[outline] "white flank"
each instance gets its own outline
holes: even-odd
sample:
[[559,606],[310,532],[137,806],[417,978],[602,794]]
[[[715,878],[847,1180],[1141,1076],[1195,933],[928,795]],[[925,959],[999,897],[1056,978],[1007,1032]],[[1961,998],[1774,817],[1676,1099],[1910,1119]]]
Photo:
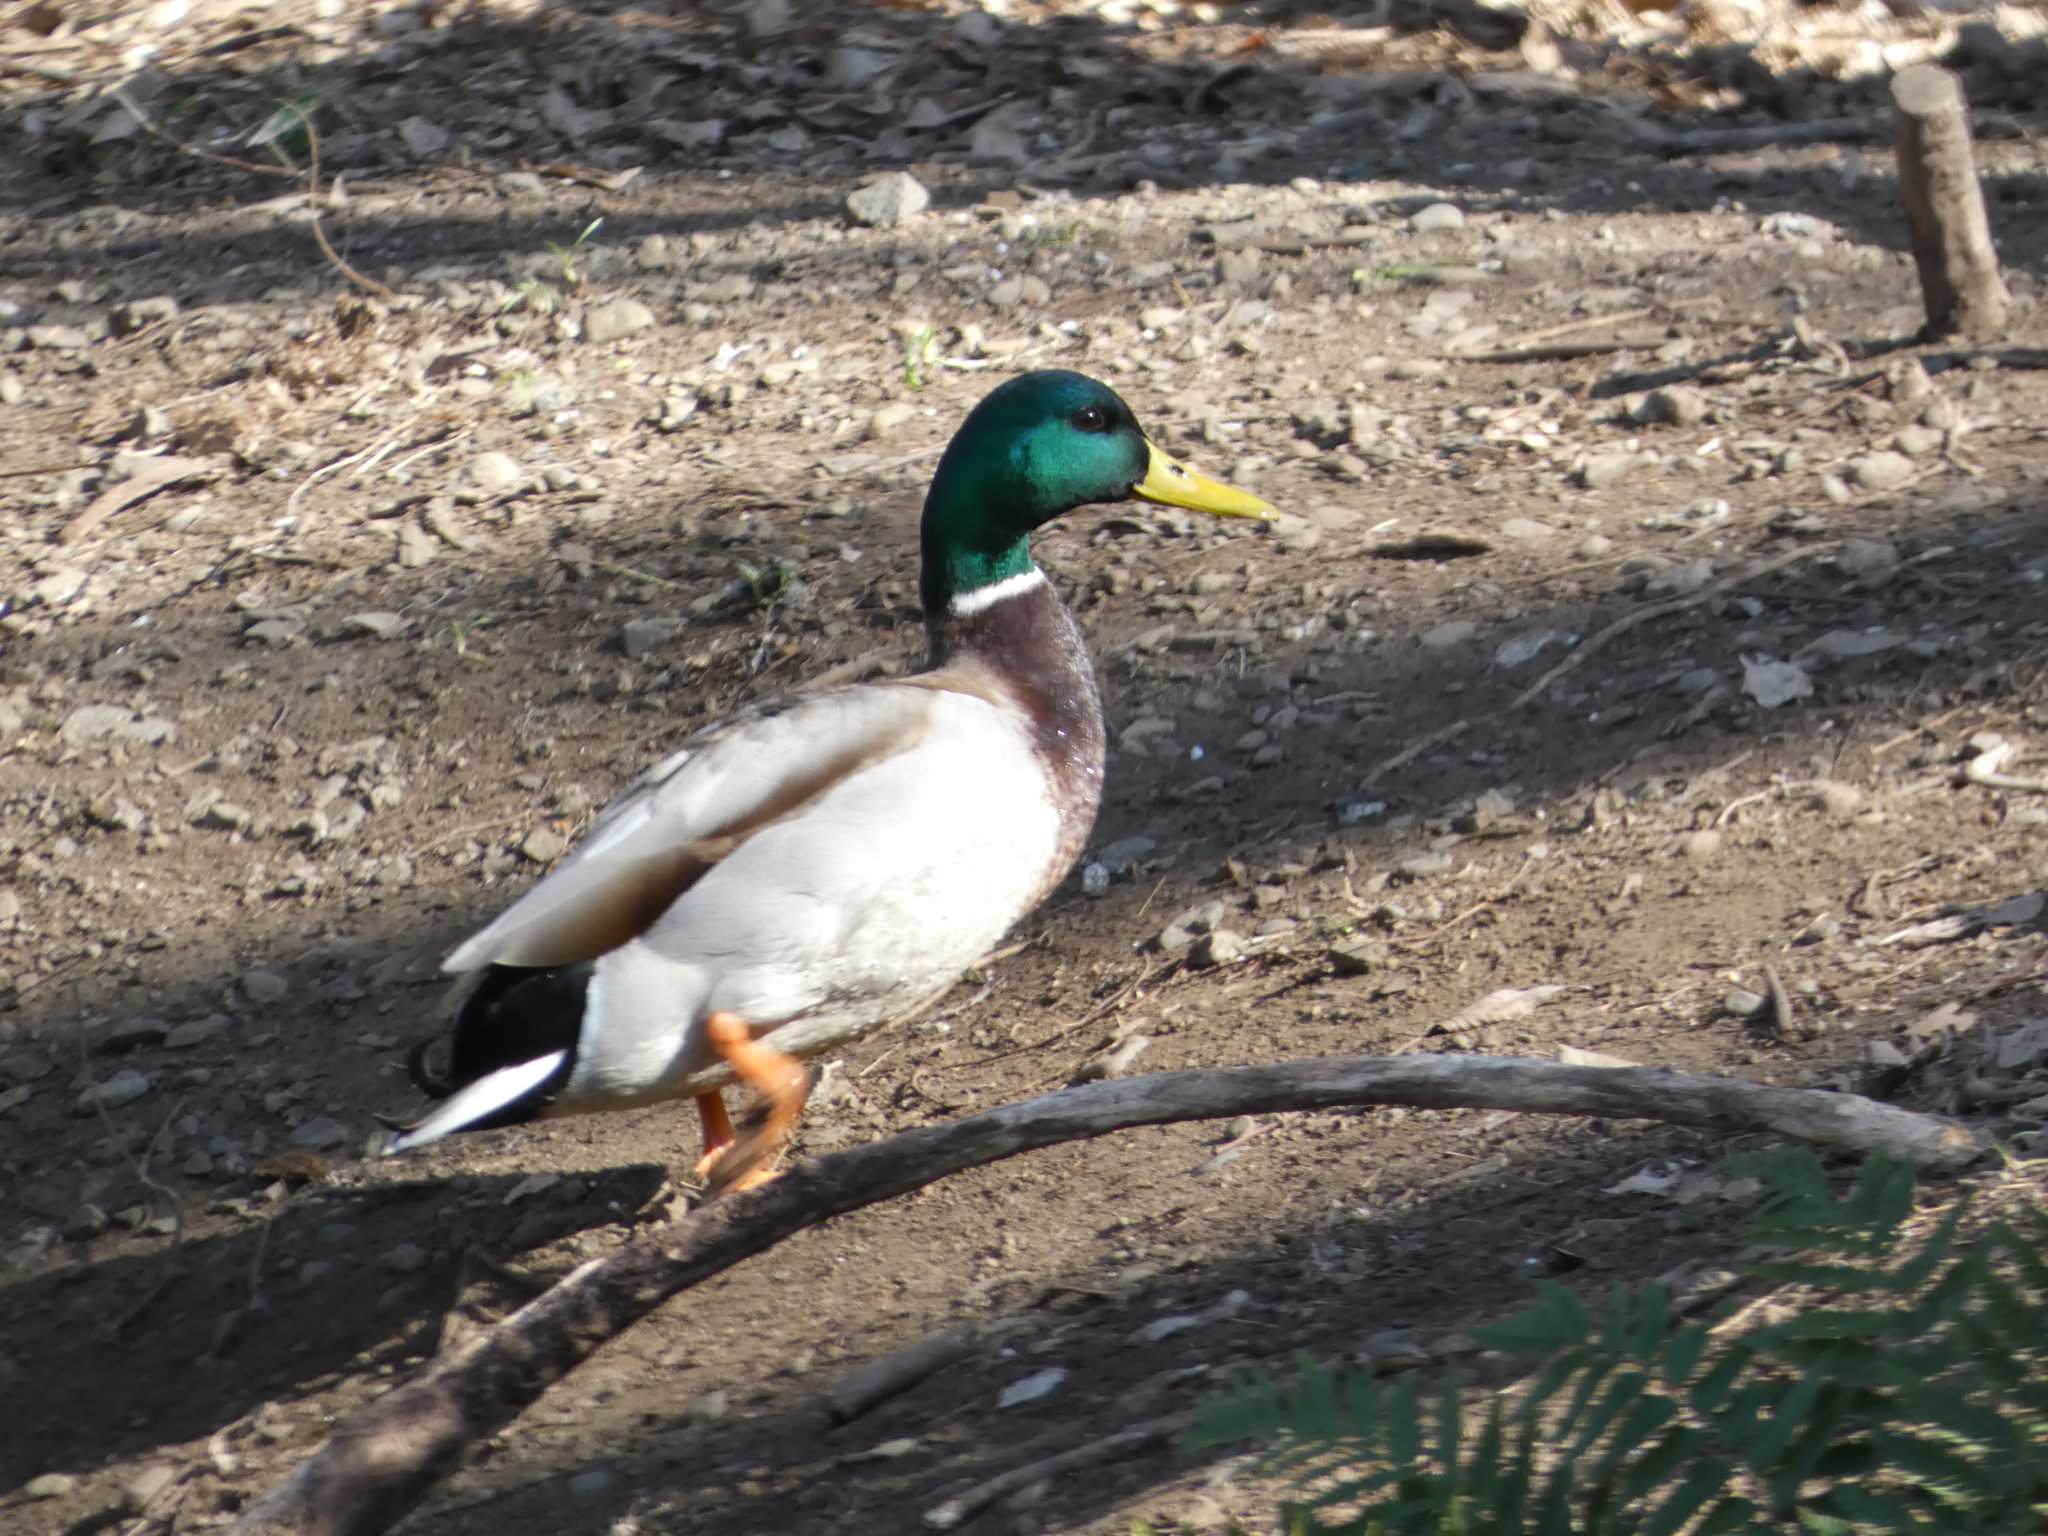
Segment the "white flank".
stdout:
[[979,615],[998,603],[1044,585],[1046,578],[1040,569],[1033,567],[1002,580],[953,596],[949,604],[949,611],[955,618],[967,618]]
[[414,1129],[391,1137],[382,1151],[386,1156],[399,1154],[460,1130],[504,1108],[532,1090],[558,1068],[568,1053],[559,1051],[488,1074],[462,1088]]

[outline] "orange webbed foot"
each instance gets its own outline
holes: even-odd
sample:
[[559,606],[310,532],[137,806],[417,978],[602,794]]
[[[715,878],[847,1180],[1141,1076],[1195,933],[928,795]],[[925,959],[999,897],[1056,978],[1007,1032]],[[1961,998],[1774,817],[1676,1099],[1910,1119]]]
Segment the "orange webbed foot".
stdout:
[[710,1042],[739,1078],[764,1099],[767,1111],[762,1123],[743,1138],[736,1137],[717,1092],[699,1096],[698,1104],[705,1131],[705,1153],[697,1168],[710,1197],[757,1188],[780,1176],[771,1166],[786,1145],[808,1096],[809,1076],[796,1059],[758,1044],[744,1021],[731,1013],[716,1013],[704,1025]]

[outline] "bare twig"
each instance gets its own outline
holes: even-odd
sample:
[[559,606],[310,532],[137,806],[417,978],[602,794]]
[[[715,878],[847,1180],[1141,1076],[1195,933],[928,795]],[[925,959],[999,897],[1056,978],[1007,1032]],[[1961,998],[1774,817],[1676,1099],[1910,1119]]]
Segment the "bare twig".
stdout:
[[1819,546],[1789,550],[1716,582],[1698,592],[1636,610],[1620,618],[1582,643],[1578,648],[1524,690],[1509,706],[1512,711],[1529,706],[1557,680],[1566,676],[1621,635],[1645,623],[1699,606],[1732,590],[1819,553]]
[[952,1497],[924,1512],[924,1525],[939,1532],[952,1530],[1000,1499],[1041,1480],[1144,1455],[1166,1447],[1193,1422],[1193,1413],[1187,1411],[1166,1415],[1007,1470]]
[[1721,1131],[1763,1132],[1949,1168],[1968,1165],[1984,1148],[1958,1123],[1846,1094],[1788,1089],[1654,1069],[1603,1069],[1499,1058],[1421,1055],[1391,1058],[1331,1058],[1219,1070],[1179,1072],[1089,1084],[910,1132],[798,1166],[764,1189],[712,1203],[579,1267],[553,1289],[345,1421],[322,1449],[247,1510],[234,1529],[241,1536],[370,1536],[393,1525],[481,1439],[505,1425],[595,1350],[674,1296],[812,1226],[1023,1152],[1146,1125],[1372,1104],[1651,1119]]

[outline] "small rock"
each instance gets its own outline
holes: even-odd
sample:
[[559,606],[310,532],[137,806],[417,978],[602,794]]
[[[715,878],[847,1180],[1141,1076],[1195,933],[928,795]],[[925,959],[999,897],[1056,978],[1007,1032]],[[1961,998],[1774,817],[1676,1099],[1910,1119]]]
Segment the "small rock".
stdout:
[[1554,537],[1556,530],[1548,524],[1525,517],[1513,517],[1500,524],[1499,531],[1503,537],[1522,542],[1538,542]]
[[470,464],[470,477],[486,493],[498,494],[522,485],[527,481],[525,472],[515,459],[506,453],[493,451],[478,455]]
[[1243,959],[1246,953],[1246,944],[1241,936],[1227,929],[1218,928],[1197,937],[1189,951],[1189,965],[1196,970],[1233,964]]
[[89,572],[73,567],[59,567],[32,583],[27,594],[31,602],[54,608],[66,606],[76,600],[83,592],[89,581]]
[[59,736],[68,741],[83,741],[109,737],[139,745],[156,745],[176,739],[176,729],[170,722],[123,706],[111,705],[87,705],[73,711],[59,728]]
[[1745,1019],[1756,1017],[1768,1006],[1769,1000],[1764,996],[1740,987],[1732,987],[1724,995],[1721,1006],[1726,1013],[1732,1016]]
[[[1127,1036],[1110,1049],[1084,1062],[1075,1072],[1071,1081],[1077,1083],[1106,1080],[1124,1075],[1151,1044],[1151,1037],[1140,1032]],[[1204,937],[1195,947],[1195,953],[1199,954],[1202,946],[1218,936],[1213,934]]]
[[622,648],[628,659],[639,659],[655,652],[681,632],[683,626],[680,620],[661,618],[643,618],[628,621],[622,626],[621,639]]
[[107,1230],[109,1219],[106,1212],[96,1204],[86,1202],[80,1204],[67,1219],[61,1232],[65,1240],[77,1242],[88,1241],[101,1235]]
[[385,1268],[400,1274],[414,1273],[426,1267],[430,1262],[430,1256],[426,1250],[417,1244],[408,1241],[400,1244],[390,1250],[383,1256],[382,1263]]
[[1914,473],[1913,461],[1902,453],[1886,450],[1853,458],[1845,465],[1849,484],[1866,491],[1879,492],[1894,489],[1904,484]]
[[401,569],[417,569],[431,562],[437,553],[436,544],[422,527],[410,520],[399,524],[396,539],[397,545],[396,560]]
[[875,409],[869,417],[866,428],[866,437],[879,438],[891,434],[915,418],[916,412],[915,407],[903,402],[890,402]]
[[255,622],[243,630],[243,638],[277,649],[287,647],[303,638],[304,625],[291,619],[273,617]]
[[1581,541],[1576,552],[1580,559],[1589,560],[1600,559],[1610,554],[1614,547],[1613,541],[1605,535],[1591,534]]
[[1590,489],[1596,489],[1618,482],[1636,471],[1644,462],[1642,456],[1630,450],[1611,450],[1588,455],[1577,467],[1575,476],[1581,486]]
[[634,298],[621,298],[589,310],[584,317],[584,336],[587,341],[598,344],[610,343],[656,325],[656,317],[648,306]]
[[49,1500],[67,1497],[78,1491],[81,1482],[75,1475],[58,1472],[52,1472],[39,1475],[29,1480],[22,1489],[23,1497],[32,1502]]
[[1477,633],[1477,623],[1469,620],[1453,620],[1440,623],[1423,632],[1419,641],[1425,650],[1439,651],[1451,649],[1469,642]]
[[325,1150],[343,1145],[351,1139],[351,1131],[331,1116],[318,1116],[304,1122],[291,1133],[292,1145],[315,1150]]
[[1836,556],[1836,567],[1845,574],[1857,579],[1869,581],[1886,576],[1898,566],[1900,557],[1895,546],[1886,538],[1852,537],[1843,540]]
[[289,995],[290,985],[286,978],[270,970],[258,968],[245,972],[240,979],[241,990],[250,1001],[260,1005],[273,1005],[282,1001]]
[[1816,784],[1809,792],[1812,802],[1822,809],[1832,820],[1846,822],[1854,820],[1864,806],[1863,792],[1851,784],[1829,780]]
[[1064,1368],[1051,1367],[1016,1381],[1002,1391],[997,1402],[998,1409],[1006,1409],[1038,1401],[1057,1391],[1067,1379],[1068,1373]]
[[365,635],[380,639],[392,639],[404,630],[407,622],[401,614],[389,611],[375,610],[348,615],[343,621],[344,632],[353,635]]
[[1360,940],[1333,946],[1327,951],[1327,959],[1334,973],[1340,976],[1353,976],[1364,975],[1385,965],[1389,954],[1385,946],[1374,941]]
[[906,172],[895,172],[880,177],[849,194],[845,205],[848,213],[857,223],[878,228],[893,228],[925,211],[930,205],[930,193],[915,177]]
[[1722,851],[1723,839],[1717,831],[1710,829],[1700,829],[1690,833],[1681,841],[1680,848],[1685,857],[1699,861],[1706,861],[1715,858]]
[[168,295],[156,295],[124,304],[115,309],[110,318],[111,328],[116,335],[124,336],[136,333],[150,325],[174,318],[179,312],[178,300]]
[[1466,217],[1462,210],[1454,204],[1439,202],[1428,205],[1409,217],[1410,228],[1419,233],[1429,233],[1461,229],[1465,226]]
[[229,1029],[231,1020],[222,1015],[215,1014],[173,1026],[167,1031],[163,1043],[167,1049],[179,1050],[190,1049],[209,1042]]
[[236,803],[225,800],[213,800],[195,817],[191,818],[193,824],[201,828],[220,830],[241,830],[249,826],[253,819],[252,812]]
[[107,1078],[94,1082],[81,1092],[77,1100],[79,1113],[91,1114],[101,1109],[111,1110],[124,1107],[146,1096],[152,1090],[152,1080],[139,1071],[125,1069]]
[[533,828],[519,846],[518,851],[531,862],[544,865],[552,863],[567,851],[567,838],[545,826]]
[[1225,908],[1222,900],[1213,900],[1185,910],[1161,931],[1155,941],[1161,951],[1169,954],[1177,953],[1190,947],[1198,936],[1206,934],[1222,921]]
[[176,1482],[178,1474],[173,1466],[163,1463],[153,1463],[138,1470],[122,1484],[122,1502],[129,1514],[140,1515],[165,1491]]
[[1648,425],[1665,424],[1688,427],[1700,424],[1708,414],[1709,406],[1706,396],[1696,389],[1681,385],[1674,385],[1650,391],[1631,414],[1636,423]]
[[608,1467],[594,1467],[577,1472],[568,1480],[567,1489],[571,1498],[582,1503],[595,1503],[608,1499],[621,1484],[621,1478],[616,1471]]

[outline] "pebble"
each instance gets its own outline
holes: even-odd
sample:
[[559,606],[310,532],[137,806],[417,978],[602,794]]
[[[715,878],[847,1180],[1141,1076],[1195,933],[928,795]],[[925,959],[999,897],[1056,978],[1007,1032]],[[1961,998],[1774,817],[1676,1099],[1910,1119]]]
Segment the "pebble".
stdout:
[[398,1244],[383,1256],[382,1263],[386,1269],[402,1274],[413,1273],[425,1268],[430,1262],[430,1255],[419,1245],[409,1241]]
[[518,850],[525,858],[537,864],[549,864],[560,858],[568,849],[567,839],[550,828],[543,826],[534,828],[520,843]]
[[[1077,1083],[1104,1080],[1125,1075],[1152,1043],[1151,1037],[1140,1032],[1125,1037],[1109,1050],[1086,1061],[1077,1069],[1072,1080]],[[1211,934],[1198,941],[1194,951],[1199,954],[1202,944],[1211,942],[1217,935]]]
[[1914,462],[1903,453],[1885,450],[1853,458],[1845,466],[1849,484],[1866,491],[1879,492],[1897,488],[1910,479],[1915,471]]
[[163,1463],[152,1463],[138,1470],[122,1484],[122,1503],[130,1514],[140,1515],[166,1490],[177,1480],[177,1471],[173,1466]]
[[154,295],[118,306],[109,317],[112,330],[117,335],[125,336],[138,332],[152,324],[175,318],[181,310],[178,301],[170,295]]
[[1243,959],[1246,953],[1246,942],[1240,935],[1228,929],[1217,928],[1196,938],[1189,951],[1189,965],[1195,969],[1205,969],[1233,964]]
[[1520,542],[1536,542],[1555,537],[1556,530],[1547,523],[1524,517],[1513,517],[1500,524],[1499,532],[1502,536]]
[[89,575],[86,571],[72,567],[59,567],[32,583],[27,594],[31,602],[54,608],[66,606],[76,600],[83,592],[89,581]]
[[1865,802],[1863,792],[1856,786],[1838,781],[1826,780],[1815,785],[1809,793],[1811,801],[1820,808],[1832,819],[1843,822],[1853,821],[1861,811]]
[[386,640],[393,638],[404,630],[407,623],[401,614],[389,611],[375,610],[348,615],[343,621],[344,632],[353,635],[363,635]]
[[1419,640],[1424,649],[1435,651],[1448,650],[1467,643],[1476,636],[1478,628],[1476,622],[1469,620],[1450,620],[1438,624],[1423,632]]
[[568,1480],[567,1489],[571,1498],[582,1503],[593,1503],[608,1499],[621,1484],[620,1475],[610,1467],[593,1467],[577,1472]]
[[997,1409],[1006,1409],[1038,1401],[1057,1391],[1065,1382],[1069,1374],[1065,1368],[1051,1367],[1014,1382],[1003,1390],[998,1399]]
[[906,172],[895,172],[877,178],[849,194],[845,206],[850,217],[858,223],[874,228],[892,228],[923,213],[930,205],[930,193],[915,177]]
[[0,370],[0,404],[11,406],[20,404],[26,397],[26,387],[18,373],[11,370]]
[[1886,576],[1898,566],[1900,559],[1896,546],[1884,538],[1850,537],[1844,540],[1836,553],[1836,567],[1846,575],[1863,580],[1870,580]]
[[397,545],[396,560],[401,569],[417,569],[429,563],[435,558],[437,551],[435,543],[422,527],[410,520],[399,524],[396,539]]
[[1578,544],[1576,554],[1581,559],[1590,560],[1605,557],[1614,550],[1614,541],[1603,534],[1590,534]]
[[91,1114],[101,1109],[111,1110],[125,1107],[148,1095],[153,1086],[152,1079],[133,1069],[125,1069],[107,1078],[92,1083],[80,1093],[76,1102],[79,1113]]
[[1681,851],[1685,857],[1701,861],[1711,860],[1721,853],[1723,846],[1723,839],[1720,833],[1711,829],[1701,829],[1689,833],[1681,842]]
[[267,969],[257,968],[244,973],[240,979],[241,990],[249,1000],[260,1005],[272,1005],[283,1001],[290,993],[290,985],[285,977]]
[[121,705],[85,705],[62,718],[64,723],[57,728],[57,735],[68,741],[97,741],[103,736],[148,748],[178,739],[178,727],[155,715],[147,715]]
[[1617,482],[1634,473],[1644,462],[1641,455],[1629,450],[1611,450],[1588,455],[1577,467],[1575,476],[1581,486],[1590,489],[1597,489]]
[[1763,1011],[1769,1000],[1762,995],[1740,987],[1732,987],[1724,995],[1721,1006],[1727,1014],[1740,1018],[1753,1018]]
[[478,455],[470,465],[470,476],[480,488],[491,494],[502,493],[524,484],[527,477],[518,462],[506,453],[493,451]]
[[1177,953],[1190,947],[1197,937],[1207,933],[1222,921],[1225,908],[1222,900],[1212,900],[1188,909],[1180,914],[1159,933],[1156,940],[1158,948],[1165,953]]
[[621,646],[628,659],[640,659],[656,651],[673,639],[684,627],[681,620],[665,618],[643,618],[627,621],[622,627]]
[[896,431],[914,419],[917,413],[915,407],[903,402],[890,402],[875,409],[869,417],[866,427],[866,436],[872,439],[884,437]]
[[1426,206],[1410,216],[1409,225],[1415,232],[1428,233],[1462,229],[1466,223],[1466,215],[1457,205],[1444,202],[1438,202]]
[[79,1490],[80,1480],[72,1474],[51,1471],[31,1479],[20,1490],[28,1501],[43,1501],[67,1497]]
[[178,1050],[190,1049],[209,1042],[229,1029],[232,1022],[223,1015],[216,1014],[172,1026],[166,1033],[163,1043],[167,1049]]
[[1674,385],[1650,391],[1631,413],[1632,419],[1640,425],[1668,424],[1683,427],[1697,426],[1706,419],[1710,408],[1707,398],[1701,391],[1682,385]]
[[599,306],[587,312],[584,318],[584,338],[595,344],[605,344],[653,327],[657,318],[647,305],[633,298],[620,298]]
[[351,1139],[350,1130],[331,1116],[318,1116],[304,1122],[293,1131],[291,1141],[293,1145],[314,1150],[327,1150],[344,1144]]

